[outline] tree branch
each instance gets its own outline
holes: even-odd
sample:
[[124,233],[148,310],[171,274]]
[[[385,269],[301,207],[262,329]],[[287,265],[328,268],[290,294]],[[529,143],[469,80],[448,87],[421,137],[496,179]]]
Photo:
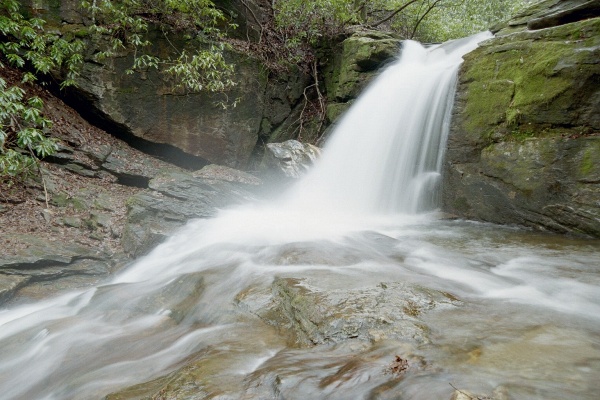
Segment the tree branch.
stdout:
[[370,28],[374,28],[388,21],[394,17],[405,9],[412,4],[417,2],[419,0],[412,0],[402,6],[389,15],[383,19],[367,26]]
[[409,39],[413,39],[414,36],[420,24],[424,19],[436,6],[439,3],[444,0],[435,0],[429,7],[425,12],[417,21],[409,38]]
[[260,28],[259,37],[258,43],[260,44],[262,40],[264,29],[263,25],[261,24],[256,15],[249,5],[247,3],[245,0],[242,0],[241,3],[252,16],[253,19]]

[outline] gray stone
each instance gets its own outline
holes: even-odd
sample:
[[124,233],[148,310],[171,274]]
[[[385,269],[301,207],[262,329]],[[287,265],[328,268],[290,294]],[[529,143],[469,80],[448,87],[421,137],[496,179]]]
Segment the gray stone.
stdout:
[[81,219],[77,217],[66,217],[64,218],[63,219],[63,224],[70,227],[78,228],[82,227],[83,224]]
[[26,276],[12,275],[0,274],[0,304],[1,304],[10,299],[18,289],[22,287],[27,284],[31,277]]
[[261,170],[268,176],[274,178],[291,178],[296,179],[304,175],[318,157],[321,151],[319,147],[306,143],[301,143],[295,140],[289,140],[282,143],[271,143],[267,145],[261,166]]
[[452,307],[461,303],[440,292],[405,283],[393,282],[362,289],[322,289],[303,279],[287,278],[275,279],[271,291],[255,291],[251,289],[239,294],[236,299],[238,305],[245,310],[255,314],[284,333],[291,336],[292,341],[299,345],[308,346],[323,344],[341,343],[351,339],[370,342],[392,339],[420,343],[429,343],[427,328],[418,319],[419,315],[437,307]]
[[145,254],[154,247],[165,239],[168,235],[191,219],[196,218],[208,218],[214,216],[218,208],[245,202],[255,198],[254,191],[259,181],[247,174],[229,169],[215,167],[207,167],[194,173],[180,172],[165,172],[150,181],[148,190],[142,191],[128,200],[128,209],[127,218],[121,242],[126,253],[134,257]]

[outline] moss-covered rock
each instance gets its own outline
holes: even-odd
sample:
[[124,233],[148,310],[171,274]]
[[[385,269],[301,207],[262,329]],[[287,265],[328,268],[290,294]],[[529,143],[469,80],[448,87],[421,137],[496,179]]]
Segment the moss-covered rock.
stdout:
[[356,97],[385,61],[397,56],[399,47],[399,41],[391,37],[380,33],[370,32],[357,32],[341,43],[341,54],[335,57],[331,66],[326,72],[326,79],[327,93],[331,99],[344,102]]
[[[466,217],[502,223],[522,224],[550,230],[600,236],[600,181],[597,177],[597,166],[600,161],[598,147],[600,140],[600,18],[589,18],[583,3],[593,8],[595,2],[567,1],[561,3],[551,0],[539,4],[515,19],[502,29],[497,37],[487,41],[466,57],[461,72],[449,142],[445,172],[444,209]],[[532,21],[550,18],[545,29],[527,29]]]
[[374,31],[357,31],[338,45],[333,47],[330,54],[325,57],[327,61],[324,71],[324,79],[329,102],[327,110],[327,118],[330,123],[335,121],[349,105],[377,74],[379,69],[391,60],[398,56],[400,45],[399,40],[385,33]]

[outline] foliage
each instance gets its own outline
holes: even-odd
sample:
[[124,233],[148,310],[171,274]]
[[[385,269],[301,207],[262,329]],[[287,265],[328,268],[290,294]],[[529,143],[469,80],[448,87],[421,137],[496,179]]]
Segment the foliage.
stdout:
[[[37,74],[47,74],[54,69],[62,68],[66,69],[65,80],[61,83],[62,87],[73,85],[83,61],[82,51],[84,46],[81,40],[68,41],[58,34],[44,30],[45,21],[38,18],[25,18],[19,11],[20,3],[16,0],[0,0],[0,37],[2,41],[0,45],[0,52],[11,65],[20,68],[32,68]],[[26,73],[23,78],[25,82],[35,81],[37,76],[32,73]]]
[[[226,61],[224,53],[228,47],[222,40],[225,34],[222,27],[235,29],[234,24],[228,24],[222,11],[216,8],[212,0],[126,0],[122,1],[96,0],[91,2],[86,0],[82,4],[89,9],[93,19],[92,32],[102,37],[108,38],[108,44],[104,50],[95,54],[99,61],[115,55],[128,48],[133,48],[134,59],[131,68],[126,71],[127,74],[154,69],[162,71],[173,83],[173,89],[177,90],[197,92],[201,91],[222,92],[234,86],[233,76],[234,66]],[[152,25],[160,30],[168,41],[170,32],[174,30],[184,33],[189,42],[186,50],[172,45],[171,55],[160,57],[150,52],[153,42],[147,38]]]
[[58,148],[55,140],[46,136],[45,131],[51,128],[51,121],[44,117],[42,113],[43,101],[38,97],[25,98],[25,91],[17,86],[8,87],[7,82],[0,77],[0,178],[12,178],[32,172],[36,162],[36,157],[43,157],[53,154]]
[[[478,0],[462,0],[458,1],[441,3],[430,12],[415,29],[413,24],[412,35],[423,41],[441,42],[466,36],[489,29],[495,24],[507,20],[525,6],[525,0],[498,0],[494,2]],[[400,21],[396,21],[394,28],[401,30]],[[411,19],[415,22],[418,17],[412,14]],[[424,9],[421,8],[421,15]]]
[[[63,87],[73,84],[83,60],[82,55],[83,44],[80,40],[68,41],[56,34],[44,31],[44,21],[37,18],[26,19],[19,11],[19,2],[15,0],[0,0],[0,7],[0,53],[5,61],[17,67],[28,69],[42,75],[48,74],[52,69],[65,68],[67,77],[62,83]],[[17,86],[10,86],[0,77],[0,178],[13,178],[31,173],[38,157],[44,157],[54,153],[57,149],[55,140],[47,137],[45,132],[51,127],[51,122],[42,115],[43,101],[38,97],[25,98],[25,91]],[[23,83],[37,81],[37,76],[32,72],[24,72]],[[0,67],[4,67],[0,62]]]
[[280,28],[292,33],[289,38],[291,43],[303,41],[313,44],[323,37],[330,37],[343,33],[349,27],[357,25],[369,28],[386,28],[397,32],[404,38],[417,38],[430,41],[441,41],[466,36],[487,29],[493,24],[507,18],[523,5],[526,0],[498,0],[493,2],[482,0],[318,0],[307,2],[300,0],[274,0],[273,5],[277,24]]

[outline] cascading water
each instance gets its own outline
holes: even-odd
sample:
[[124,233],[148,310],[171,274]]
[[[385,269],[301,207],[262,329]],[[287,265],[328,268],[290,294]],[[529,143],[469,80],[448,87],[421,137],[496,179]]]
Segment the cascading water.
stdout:
[[[153,383],[159,388],[178,388],[178,398],[287,399],[325,398],[336,399],[382,398],[449,399],[453,385],[486,393],[501,385],[516,399],[596,399],[600,366],[600,298],[598,294],[600,255],[597,243],[540,235],[489,225],[455,221],[436,221],[433,216],[414,213],[434,209],[456,71],[462,56],[487,35],[427,49],[411,41],[404,44],[401,61],[387,68],[342,120],[327,145],[324,156],[305,179],[270,205],[250,205],[224,211],[215,219],[195,221],[106,284],[51,299],[0,311],[0,399],[94,399],[128,386],[160,377],[193,360],[201,362],[184,374]],[[430,327],[431,339],[411,349],[420,366],[401,378],[381,372],[408,344],[390,340],[299,348],[290,345],[282,335],[243,307],[255,295],[254,306],[268,307],[273,290],[269,287],[276,277],[289,278],[339,295],[343,289],[365,294],[386,282],[405,282],[429,287],[460,301],[460,305],[422,316],[422,323]],[[367,295],[347,299],[349,304]],[[260,390],[273,389],[267,396]]]
[[372,214],[411,213],[433,210],[437,205],[437,189],[446,139],[448,133],[457,69],[462,60],[462,55],[471,50],[486,35],[481,35],[471,41],[450,42],[427,50],[416,42],[407,41],[403,45],[402,60],[386,69],[381,75],[360,97],[350,112],[346,114],[336,128],[338,134],[334,134],[320,163],[290,195],[312,208],[327,206],[347,211]]

